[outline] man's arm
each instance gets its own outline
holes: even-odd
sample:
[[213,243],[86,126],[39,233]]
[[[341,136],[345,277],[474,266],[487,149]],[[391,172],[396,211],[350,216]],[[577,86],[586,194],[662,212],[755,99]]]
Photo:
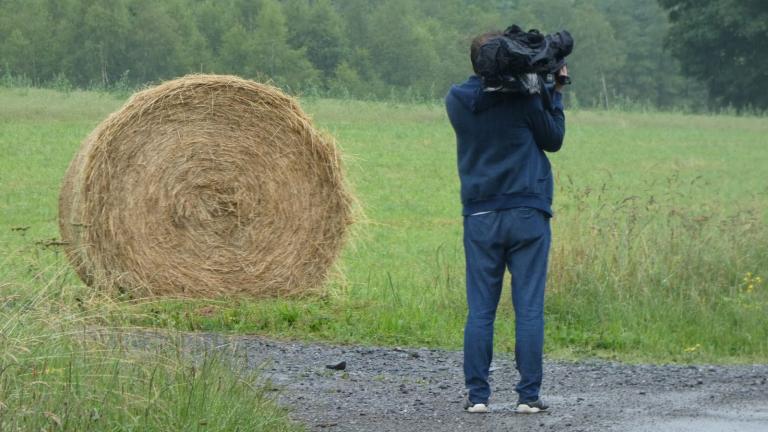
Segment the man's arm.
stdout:
[[552,93],[552,109],[548,110],[544,108],[541,97],[536,97],[531,99],[531,105],[528,114],[528,123],[534,137],[535,142],[540,149],[550,152],[556,152],[561,148],[565,133],[565,118],[563,110],[562,94],[556,90]]
[[[565,133],[565,125],[564,110],[561,93],[564,88],[565,82],[556,79],[555,87],[551,97],[551,110],[543,106],[541,98],[534,98],[532,106],[528,118],[529,126],[533,133],[535,142],[539,148],[545,151],[554,152],[558,151],[562,146]],[[559,76],[565,77],[569,83],[567,65],[564,65],[558,72]],[[543,88],[543,91],[547,92],[547,88]]]

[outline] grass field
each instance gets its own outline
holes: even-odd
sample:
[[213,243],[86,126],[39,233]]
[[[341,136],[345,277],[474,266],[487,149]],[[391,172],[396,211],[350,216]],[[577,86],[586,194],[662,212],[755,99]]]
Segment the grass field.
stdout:
[[[43,285],[33,294],[8,290],[8,283],[2,283],[0,300],[0,430],[5,431],[179,431],[301,431],[301,427],[287,420],[287,414],[269,395],[272,387],[244,365],[234,364],[221,353],[208,354],[192,360],[179,338],[170,333],[162,344],[135,344],[139,338],[131,335],[130,329],[109,327],[118,324],[108,307],[109,301],[50,293]],[[0,275],[5,279],[9,274],[0,270]]]
[[288,420],[286,410],[277,406],[271,395],[272,386],[253,371],[218,352],[191,358],[177,331],[166,332],[162,343],[136,344],[131,321],[135,318],[124,305],[85,289],[73,275],[58,250],[45,247],[44,242],[56,237],[56,188],[71,152],[82,137],[76,136],[90,128],[100,117],[120,103],[114,97],[75,93],[67,95],[31,90],[0,90],[0,303],[0,431],[86,431],[97,430],[124,431],[300,431],[304,428]]
[[[595,356],[631,361],[672,362],[768,362],[768,223],[768,121],[764,118],[670,114],[671,113],[567,112],[567,136],[563,150],[551,157],[556,179],[554,235],[547,303],[546,355],[563,358]],[[453,135],[441,106],[310,99],[302,101],[319,125],[336,136],[345,153],[349,177],[365,209],[367,221],[356,226],[354,239],[340,261],[346,278],[331,283],[325,296],[257,302],[243,300],[126,302],[116,307],[121,323],[189,330],[218,330],[350,343],[460,348],[465,314],[460,210]],[[63,290],[86,291],[69,270],[57,278],[53,273],[67,267],[61,252],[44,241],[57,237],[57,198],[60,179],[86,133],[123,102],[112,95],[77,92],[65,94],[42,90],[0,89],[0,272],[2,289],[37,289],[52,280]],[[498,351],[512,351],[514,321],[507,287],[495,333]]]

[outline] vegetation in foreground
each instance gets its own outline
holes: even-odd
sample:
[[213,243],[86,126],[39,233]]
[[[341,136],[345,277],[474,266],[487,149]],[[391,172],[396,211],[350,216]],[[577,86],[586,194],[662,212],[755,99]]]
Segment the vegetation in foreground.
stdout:
[[[551,269],[546,310],[548,355],[558,357],[598,356],[629,361],[673,362],[765,362],[768,358],[768,286],[767,187],[763,177],[768,126],[763,118],[688,115],[648,112],[637,113],[569,111],[565,149],[552,157],[557,184]],[[332,282],[325,297],[260,301],[221,299],[214,301],[162,300],[119,303],[120,319],[137,325],[179,329],[265,334],[269,336],[366,344],[460,348],[465,310],[460,210],[453,135],[440,106],[305,99],[304,104],[319,124],[336,136],[345,151],[350,178],[368,214],[342,258],[345,279]],[[58,237],[56,204],[60,179],[80,142],[99,121],[122,103],[112,96],[94,93],[16,89],[0,91],[0,241],[3,291],[65,261],[60,251],[48,240]],[[514,327],[508,291],[502,303],[496,330],[498,351],[512,352]],[[67,284],[78,283],[70,271],[60,277]],[[76,306],[76,300],[62,300],[63,305]],[[39,288],[49,277],[34,282]]]
[[[60,95],[45,92],[28,95],[35,104],[22,103],[26,112],[9,116],[6,93],[0,106],[0,186],[0,317],[0,431],[80,431],[99,430],[122,431],[298,431],[304,429],[288,420],[287,413],[273,402],[270,383],[260,379],[256,371],[234,361],[225,351],[195,354],[188,350],[180,333],[173,331],[149,334],[130,325],[125,306],[91,291],[80,283],[50,239],[56,236],[55,209],[58,169],[49,172],[72,147],[65,143],[78,141],[82,122],[90,123],[103,114],[104,103],[111,107],[116,101],[110,96],[81,95],[60,100],[58,115],[50,111]],[[25,176],[30,163],[41,171]],[[48,175],[51,182],[48,187],[41,183]],[[44,124],[54,127],[46,132]]]
[[111,310],[111,302],[91,296],[84,290],[68,285],[67,269],[57,268],[42,269],[29,285],[17,283],[20,275],[12,274],[5,265],[0,271],[3,282],[0,300],[0,431],[56,430],[67,431],[103,430],[120,431],[142,430],[147,431],[293,431],[301,429],[287,420],[287,414],[268,397],[269,387],[252,372],[235,364],[221,353],[207,353],[192,357],[183,347],[180,337],[172,332],[152,337],[123,326],[119,311]]
[[[239,430],[246,431],[297,431],[302,429],[287,420],[287,414],[267,397],[269,387],[253,372],[238,367],[219,354],[206,354],[193,358],[183,350],[179,336],[172,333],[151,337],[116,324],[115,311],[110,311],[109,302],[99,298],[86,298],[83,290],[66,286],[66,271],[46,269],[38,275],[53,276],[50,280],[37,280],[33,287],[14,283],[1,284],[0,309],[0,409],[0,431],[56,430],[69,431],[101,430],[124,431],[138,430],[157,431]],[[15,277],[4,268],[0,272],[4,280]]]

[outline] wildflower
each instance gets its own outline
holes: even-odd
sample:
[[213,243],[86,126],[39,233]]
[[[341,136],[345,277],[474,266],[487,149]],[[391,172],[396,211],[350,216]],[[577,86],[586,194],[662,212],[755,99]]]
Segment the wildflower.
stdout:
[[684,352],[689,353],[693,353],[697,351],[701,348],[701,344],[696,343],[695,345],[684,349]]
[[764,279],[760,276],[754,275],[750,272],[747,272],[743,279],[743,288],[745,293],[750,293],[754,292],[755,288],[760,286]]

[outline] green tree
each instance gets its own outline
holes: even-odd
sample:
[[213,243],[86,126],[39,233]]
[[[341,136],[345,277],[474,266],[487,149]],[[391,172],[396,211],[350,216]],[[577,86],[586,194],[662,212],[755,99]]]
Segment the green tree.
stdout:
[[317,0],[309,8],[305,2],[295,1],[290,4],[291,8],[296,8],[294,13],[295,21],[290,21],[291,33],[291,41],[293,46],[305,48],[308,59],[316,69],[323,73],[325,77],[331,77],[338,66],[344,60],[347,50],[345,22],[337,12],[329,0]]
[[[370,48],[370,43],[372,23],[371,17],[377,3],[367,0],[347,0],[335,4],[344,20],[346,32],[345,37],[348,48],[345,58],[348,67],[355,72],[356,77],[366,84],[362,96],[377,95],[383,95],[387,93],[386,86],[382,80],[380,72],[374,65]],[[348,72],[345,67],[337,68],[337,81],[345,82],[344,75]]]
[[127,54],[127,42],[130,30],[129,14],[125,0],[85,0],[66,3],[67,9],[62,11],[63,18],[69,25],[63,29],[61,36],[65,41],[66,52],[61,59],[65,72],[76,83],[82,86],[97,85],[105,87],[118,79],[133,66]]
[[367,83],[360,77],[359,73],[346,62],[341,62],[334,72],[334,78],[330,81],[329,86],[331,92],[337,96],[354,96],[364,98],[368,97],[373,93],[369,83]]
[[184,72],[182,55],[184,51],[179,29],[180,20],[170,15],[167,8],[169,3],[159,2],[152,0],[130,0],[127,5],[128,11],[128,31],[126,35],[126,56],[131,78],[139,82],[146,82],[154,80],[171,78]]
[[[258,24],[257,22],[258,16],[262,7],[262,2],[259,0],[229,0],[230,5],[224,7],[227,7],[235,13],[229,17],[232,17],[249,31],[254,31]],[[219,2],[214,3],[220,8],[222,7],[220,0]]]
[[291,47],[288,42],[288,32],[285,18],[280,4],[275,0],[263,0],[255,22],[252,47],[254,57],[256,61],[255,68],[260,72],[280,82],[295,86],[309,83],[317,79],[317,71],[307,59],[304,50],[298,50]]
[[[766,31],[765,3],[754,0],[707,0],[702,2],[661,0],[674,16],[672,28],[663,9],[653,0],[366,0],[169,0],[154,2],[147,0],[0,0],[0,68],[41,85],[50,82],[71,82],[80,87],[97,86],[108,87],[127,76],[134,85],[191,72],[217,72],[269,79],[294,87],[322,85],[338,93],[384,97],[411,89],[422,95],[442,96],[451,83],[463,80],[471,71],[467,53],[472,36],[488,30],[503,29],[513,23],[548,31],[569,29],[576,37],[576,50],[569,60],[574,80],[573,93],[589,105],[624,99],[661,106],[690,105],[702,97],[703,81],[711,90],[713,104],[754,105],[764,92],[749,91],[765,76],[763,39]],[[669,30],[681,36],[667,42],[690,77],[663,47],[662,36]],[[693,5],[700,4],[703,12],[694,20]]]
[[768,110],[768,92],[762,90],[768,80],[768,2],[761,0],[659,0],[661,5],[669,11],[671,26],[666,41],[672,52],[680,61],[685,74],[704,83],[709,91],[711,103],[716,106],[732,105],[738,108],[752,107]]
[[24,35],[20,29],[13,29],[5,38],[0,55],[0,59],[4,67],[8,69],[8,72],[23,75],[30,73],[33,69],[29,60],[29,53],[32,52],[31,43]]
[[223,36],[221,40],[221,45],[218,58],[218,69],[223,72],[251,77],[258,75],[259,71],[258,59],[255,52],[256,48],[251,34],[240,24],[236,24],[229,29]]
[[369,32],[370,28],[370,18],[374,11],[377,3],[369,0],[343,0],[345,1],[335,3],[345,21],[345,27],[347,30],[347,40],[355,44],[369,40],[370,36]]
[[163,3],[167,5],[166,9],[168,16],[176,18],[176,26],[175,31],[178,35],[177,56],[180,63],[179,68],[181,73],[193,71],[198,72],[210,72],[215,70],[213,53],[208,41],[202,33],[197,24],[194,7],[190,7],[190,0],[167,0]]
[[418,16],[415,12],[410,3],[404,0],[394,0],[381,3],[371,18],[370,39],[367,43],[373,65],[378,70],[383,81],[388,84],[401,87],[407,87],[412,86],[424,91],[435,81],[435,75],[438,71],[439,58],[431,43],[432,38],[421,24]]
[[309,0],[284,0],[282,4],[289,35],[289,43],[295,48],[302,48],[301,34],[307,26],[310,19],[310,4]]
[[56,61],[56,52],[60,44],[56,36],[50,29],[55,28],[53,19],[48,10],[48,0],[7,0],[0,3],[0,42],[0,66],[9,68],[12,74],[25,76],[36,84],[52,79],[59,71],[59,66]]
[[451,84],[464,80],[471,71],[471,64],[469,60],[469,52],[470,42],[475,35],[497,27],[493,25],[487,26],[482,21],[483,9],[466,4],[465,0],[425,0],[418,3],[421,18],[419,20],[426,36],[429,40],[429,45],[436,53],[436,63],[434,75],[434,87],[442,92],[446,91]]
[[234,22],[235,18],[229,13],[230,9],[220,1],[212,0],[204,0],[196,3],[192,10],[192,14],[195,19],[194,25],[205,41],[211,54],[215,59],[218,55],[223,43],[224,36],[231,28],[235,27]]

